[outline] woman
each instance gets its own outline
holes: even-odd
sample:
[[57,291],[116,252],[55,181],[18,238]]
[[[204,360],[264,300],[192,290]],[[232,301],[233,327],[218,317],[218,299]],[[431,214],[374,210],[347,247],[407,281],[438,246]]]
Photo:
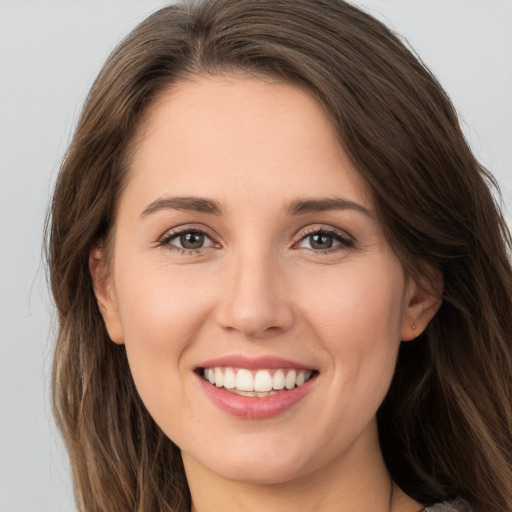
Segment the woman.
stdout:
[[91,90],[56,186],[49,229],[49,261],[52,286],[60,321],[53,376],[55,413],[69,450],[80,511],[365,510],[403,512],[461,510],[493,512],[512,510],[512,279],[509,232],[488,188],[494,181],[470,153],[450,102],[434,78],[384,25],[344,1],[268,0],[214,0],[195,5],[173,5],[154,14],[133,31],[109,58]]

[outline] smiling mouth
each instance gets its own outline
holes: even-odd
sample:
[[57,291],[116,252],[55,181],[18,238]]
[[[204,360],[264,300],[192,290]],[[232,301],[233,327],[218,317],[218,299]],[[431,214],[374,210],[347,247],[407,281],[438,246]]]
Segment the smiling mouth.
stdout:
[[261,397],[272,396],[282,392],[285,392],[301,386],[318,374],[317,370],[287,369],[264,369],[252,370],[244,368],[237,368],[216,366],[207,368],[198,368],[197,372],[204,380],[217,387],[238,395],[250,397]]

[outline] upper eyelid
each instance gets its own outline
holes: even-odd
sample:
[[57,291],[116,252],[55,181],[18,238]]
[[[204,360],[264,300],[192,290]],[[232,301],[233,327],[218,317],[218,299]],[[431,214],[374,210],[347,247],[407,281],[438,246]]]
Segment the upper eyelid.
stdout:
[[[201,228],[184,225],[179,227],[168,230],[156,241],[155,248],[165,248],[165,249],[173,252],[180,251],[182,255],[194,255],[204,253],[210,250],[219,248],[221,245],[214,236],[210,235],[208,230],[203,227]],[[202,234],[209,239],[210,243],[209,245],[195,249],[181,247],[172,242],[184,233],[189,233],[191,232],[197,232]]]
[[[221,245],[220,238],[210,229],[206,226],[199,224],[184,224],[167,230],[157,239],[157,243],[160,244],[166,242],[183,233],[196,231],[204,234],[215,243]],[[329,225],[323,224],[311,225],[301,228],[293,238],[292,245],[294,245],[310,235],[321,232],[332,235],[336,235],[341,238],[348,239],[355,243],[355,239],[348,231]]]
[[167,230],[158,238],[158,242],[160,242],[171,239],[183,233],[192,232],[199,232],[204,234],[214,241],[218,241],[218,237],[209,229],[205,226],[201,225],[191,224],[190,225],[184,224],[184,225],[173,228]]
[[306,227],[301,229],[294,239],[294,243],[295,243],[312,234],[322,232],[329,234],[337,235],[343,238],[346,238],[355,241],[355,239],[350,233],[345,230],[331,226],[329,226],[320,224],[311,228]]

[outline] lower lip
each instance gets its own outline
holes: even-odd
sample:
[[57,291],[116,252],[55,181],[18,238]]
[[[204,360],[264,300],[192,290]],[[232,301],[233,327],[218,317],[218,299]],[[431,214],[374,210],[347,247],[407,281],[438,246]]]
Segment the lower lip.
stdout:
[[264,397],[248,397],[235,394],[211,384],[198,375],[199,382],[207,396],[219,407],[226,412],[239,418],[256,420],[270,418],[282,414],[296,403],[300,401],[313,387],[317,376],[315,376],[302,385],[286,391],[282,391],[275,394]]

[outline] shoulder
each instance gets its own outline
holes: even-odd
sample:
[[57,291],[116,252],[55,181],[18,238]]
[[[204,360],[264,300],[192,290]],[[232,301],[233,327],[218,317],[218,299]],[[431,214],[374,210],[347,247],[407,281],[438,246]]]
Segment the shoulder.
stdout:
[[471,512],[471,508],[469,506],[465,501],[459,499],[451,502],[445,502],[432,505],[421,510],[421,512]]

